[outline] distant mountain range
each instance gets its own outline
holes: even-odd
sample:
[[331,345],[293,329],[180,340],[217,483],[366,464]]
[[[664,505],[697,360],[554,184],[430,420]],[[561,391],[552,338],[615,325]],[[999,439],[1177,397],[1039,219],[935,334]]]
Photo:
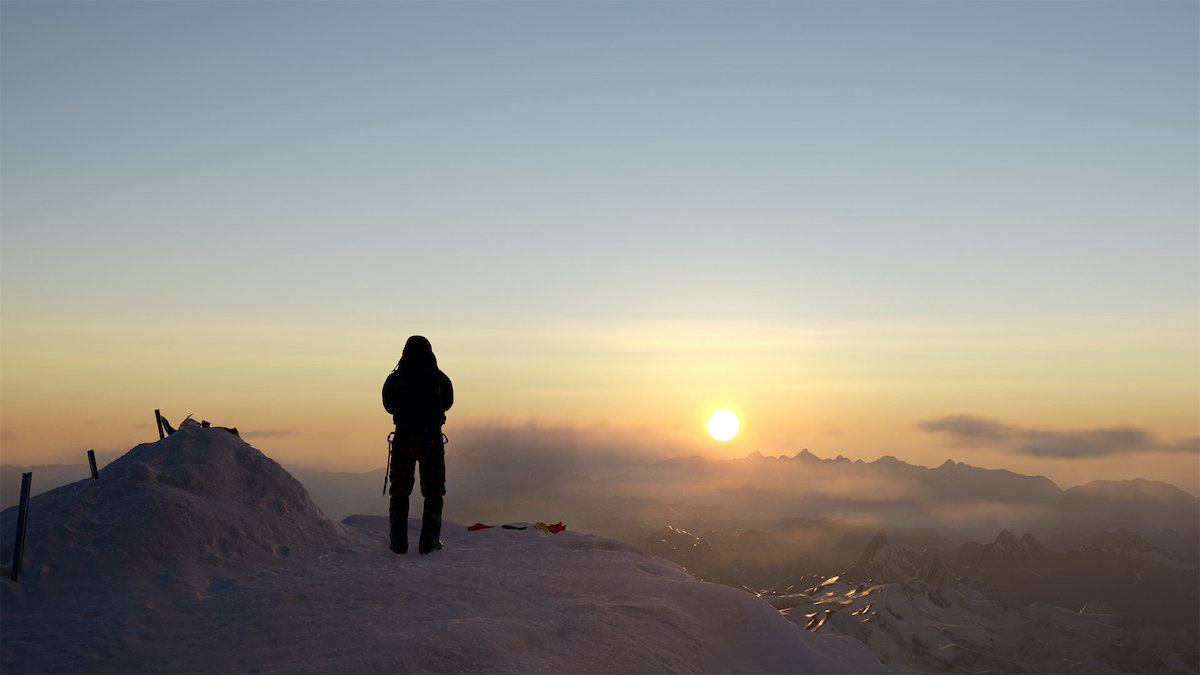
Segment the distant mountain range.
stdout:
[[[876,523],[883,527],[915,528],[928,527],[975,539],[989,537],[1003,529],[1031,531],[1041,535],[1078,531],[1091,532],[1123,528],[1139,531],[1189,529],[1200,526],[1200,500],[1172,485],[1144,480],[1098,481],[1064,491],[1046,477],[1021,475],[1005,470],[985,469],[948,461],[935,468],[909,464],[889,456],[870,463],[842,458],[820,459],[806,450],[793,457],[772,458],[754,454],[744,459],[720,462],[660,463],[658,479],[681,485],[678,493],[692,495],[691,503],[704,503],[719,495],[748,512],[787,517],[830,518]],[[608,483],[614,487],[625,479],[621,477]]]

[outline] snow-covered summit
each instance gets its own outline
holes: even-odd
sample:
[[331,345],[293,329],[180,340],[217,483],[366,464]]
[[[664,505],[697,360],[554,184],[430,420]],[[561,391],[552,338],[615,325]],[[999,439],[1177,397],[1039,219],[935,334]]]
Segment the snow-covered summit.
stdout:
[[[218,428],[185,428],[160,441],[139,445],[101,470],[97,482],[86,479],[40,495],[32,501],[22,577],[24,586],[75,586],[83,584],[132,584],[162,582],[177,589],[184,584],[203,586],[227,570],[256,567],[293,556],[338,547],[343,527],[323,514],[300,483],[274,461],[233,434]],[[11,551],[17,509],[8,509],[3,515],[4,551]]]
[[[137,672],[882,672],[882,666],[861,643],[849,637],[805,633],[760,599],[734,588],[697,581],[677,566],[625,543],[570,531],[547,536],[535,528],[470,530],[447,521],[443,533],[446,548],[429,556],[395,556],[386,547],[386,517],[353,516],[338,524],[325,517],[294,478],[262,453],[221,429],[194,429],[134,449],[102,470],[99,482],[81,481],[33,498],[26,561],[20,583],[2,581],[0,668],[5,671]],[[0,515],[5,551],[11,551],[16,508]]]

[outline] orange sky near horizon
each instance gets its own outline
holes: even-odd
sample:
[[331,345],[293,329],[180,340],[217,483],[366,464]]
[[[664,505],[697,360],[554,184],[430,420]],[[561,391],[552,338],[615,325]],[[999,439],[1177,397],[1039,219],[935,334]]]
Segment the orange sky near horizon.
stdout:
[[[1013,322],[818,324],[660,321],[530,325],[525,329],[444,326],[428,332],[442,367],[455,382],[456,398],[446,432],[491,427],[570,428],[598,448],[630,444],[650,454],[738,457],[754,452],[791,455],[806,447],[819,456],[872,460],[886,454],[933,467],[948,458],[976,465],[1049,476],[1065,488],[1094,479],[1145,478],[1167,480],[1194,493],[1200,490],[1200,460],[1196,453],[1144,452],[1080,459],[1037,458],[983,445],[957,445],[917,427],[923,421],[963,413],[1017,426],[1062,431],[1130,426],[1145,430],[1165,444],[1195,437],[1197,425],[1196,356],[1189,346],[1194,333],[1187,322],[1150,316],[1121,331],[1098,320],[1045,320],[1016,331]],[[77,461],[86,448],[117,452],[154,438],[153,410],[159,407],[173,424],[189,413],[219,425],[238,426],[246,439],[282,463],[363,472],[382,466],[389,421],[379,402],[379,389],[409,330],[397,325],[176,321],[164,324],[90,321],[85,329],[48,319],[44,323],[6,326],[0,394],[3,463],[29,465]],[[724,406],[739,415],[742,429],[733,440],[720,444],[706,435],[705,420],[711,411]],[[451,442],[449,452],[488,452]]]

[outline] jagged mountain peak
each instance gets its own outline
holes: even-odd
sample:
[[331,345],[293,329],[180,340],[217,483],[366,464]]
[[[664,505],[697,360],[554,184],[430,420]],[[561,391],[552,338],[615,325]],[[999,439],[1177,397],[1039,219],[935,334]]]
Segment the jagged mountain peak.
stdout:
[[1049,550],[1028,531],[1018,538],[1008,530],[1002,530],[990,546],[998,551],[1013,555],[1024,556],[1031,554],[1039,554]]
[[993,542],[984,546],[985,551],[989,553],[994,557],[1001,557],[1011,559],[1027,560],[1031,555],[1036,555],[1047,550],[1031,533],[1026,533],[1019,538],[1008,530],[1002,530]]
[[881,529],[872,537],[862,555],[841,576],[845,579],[858,582],[889,583],[901,583],[916,577],[926,564],[926,555],[906,545],[895,545],[890,543],[886,531]]
[[993,542],[996,546],[1006,550],[1016,550],[1020,548],[1020,545],[1017,539],[1009,530],[1006,529],[1001,531]]
[[1027,532],[1018,540],[1025,550],[1038,553],[1050,552],[1032,533]]
[[889,540],[885,529],[879,529],[873,536],[855,565],[860,566],[864,565],[871,561],[879,551],[889,545]]

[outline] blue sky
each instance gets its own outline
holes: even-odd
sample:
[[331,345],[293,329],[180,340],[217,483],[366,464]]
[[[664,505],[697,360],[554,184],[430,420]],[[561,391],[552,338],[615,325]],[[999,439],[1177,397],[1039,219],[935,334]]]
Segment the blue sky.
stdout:
[[[115,323],[211,326],[234,320],[275,327],[345,325],[400,344],[407,333],[504,332],[504,345],[554,325],[708,321],[793,326],[880,322],[889,326],[993,326],[1025,336],[1049,321],[1170,331],[1164,343],[1147,334],[1095,355],[1100,362],[1128,352],[1164,354],[1181,410],[1195,397],[1200,358],[1181,344],[1200,333],[1200,30],[1200,4],[1193,2],[457,2],[93,2],[6,2],[0,5],[0,314],[5,324],[9,402],[24,384],[13,374],[25,346],[63,342],[54,321],[71,316],[83,345]],[[461,340],[458,355],[487,362],[487,339]],[[310,358],[349,339],[336,333],[305,348]],[[1169,436],[1200,422],[1175,412]],[[171,344],[158,344],[146,361],[170,358]]]
[[[706,315],[715,302],[744,317],[1090,311],[1195,303],[1197,276],[1197,5],[1193,3],[385,3],[102,3],[5,4],[4,112],[6,283],[37,301],[101,303],[107,293],[131,298],[145,283],[130,267],[169,277],[154,300],[225,308],[269,302],[302,307],[331,303],[404,304],[389,285],[435,279],[414,305],[593,315]],[[164,254],[184,248],[212,253],[219,279],[190,274]]]

